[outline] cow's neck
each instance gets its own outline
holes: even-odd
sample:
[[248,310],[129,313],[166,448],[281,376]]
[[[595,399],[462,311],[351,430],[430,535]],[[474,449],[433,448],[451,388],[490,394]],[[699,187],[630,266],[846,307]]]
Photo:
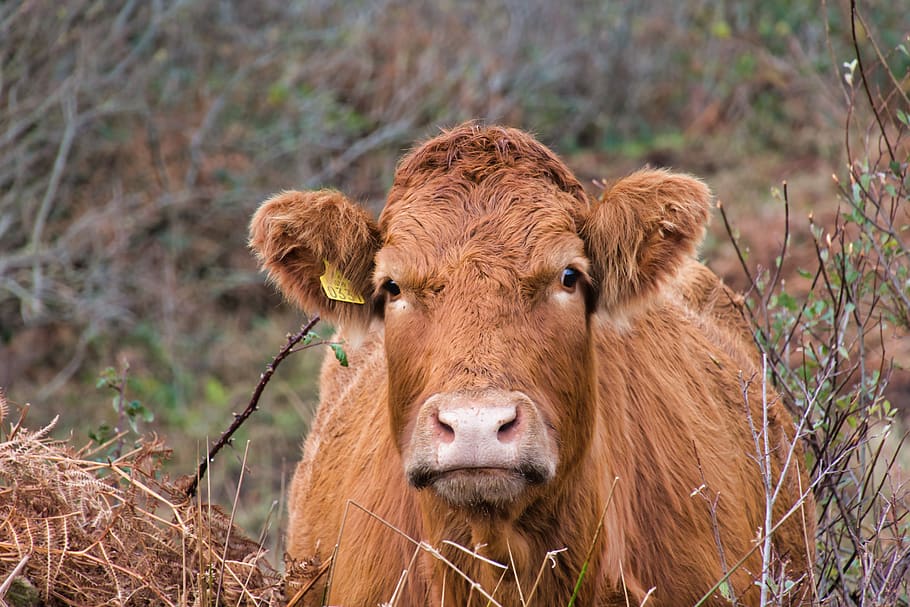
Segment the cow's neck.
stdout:
[[[599,449],[602,441],[595,440],[584,461],[575,466],[544,499],[537,500],[514,521],[494,518],[458,516],[434,503],[434,515],[425,518],[427,536],[444,557],[485,590],[494,594],[494,598],[503,605],[522,604],[533,590],[537,604],[567,604],[596,534],[599,521],[609,498],[610,483],[591,483],[592,478],[613,478]],[[605,527],[600,530],[586,578],[582,586],[582,595],[589,597],[603,595],[602,577],[597,571],[616,569],[620,555],[607,547],[621,544],[621,538],[609,537],[617,528],[608,512]],[[443,576],[447,604],[467,604],[469,593],[479,598],[480,593],[448,564],[429,555],[423,565],[432,568],[431,576],[435,593],[441,594]],[[452,542],[509,568],[505,571],[446,543]],[[425,495],[424,512],[433,500]]]

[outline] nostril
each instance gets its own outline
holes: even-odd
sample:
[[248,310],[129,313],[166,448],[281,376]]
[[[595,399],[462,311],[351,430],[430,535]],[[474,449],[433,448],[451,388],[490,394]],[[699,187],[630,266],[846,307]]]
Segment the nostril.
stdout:
[[500,441],[507,440],[512,431],[516,424],[515,420],[506,423],[499,428],[498,433],[498,437]]
[[440,419],[438,415],[436,417],[436,434],[439,440],[444,443],[452,443],[455,439],[455,431],[453,427]]
[[516,412],[515,416],[501,424],[497,432],[497,437],[500,442],[510,442],[514,440],[519,431],[519,419]]

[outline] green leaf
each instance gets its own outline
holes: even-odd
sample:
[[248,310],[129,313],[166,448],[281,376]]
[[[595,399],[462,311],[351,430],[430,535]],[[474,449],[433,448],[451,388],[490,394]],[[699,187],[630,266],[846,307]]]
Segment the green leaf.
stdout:
[[117,371],[112,367],[107,367],[100,374],[96,383],[96,388],[111,387],[116,387],[118,379]]
[[725,20],[718,19],[711,24],[711,32],[713,36],[719,39],[726,39],[730,38],[732,31],[730,26]]
[[779,306],[790,311],[795,311],[798,307],[798,303],[792,296],[785,292],[781,292],[771,299],[771,307]]
[[267,88],[267,100],[270,105],[281,105],[289,98],[290,94],[289,88],[285,83],[277,82]]
[[215,405],[223,405],[228,401],[229,397],[228,390],[221,381],[214,377],[209,376],[204,383],[204,390],[206,401]]
[[733,601],[733,595],[730,587],[728,581],[723,581],[718,588],[718,589],[723,598],[731,602]]
[[342,367],[348,367],[348,361],[347,356],[341,344],[329,344],[333,351],[336,358]]
[[89,430],[88,433],[89,438],[97,444],[102,444],[113,438],[113,428],[105,423],[103,423],[94,430]]

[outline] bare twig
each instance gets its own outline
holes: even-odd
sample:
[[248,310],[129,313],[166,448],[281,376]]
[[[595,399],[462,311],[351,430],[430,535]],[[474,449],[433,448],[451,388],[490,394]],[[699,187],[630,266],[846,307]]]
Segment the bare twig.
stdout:
[[729,579],[731,575],[742,567],[751,555],[763,545],[764,538],[771,535],[795,513],[802,510],[803,505],[813,488],[813,487],[808,488],[799,498],[789,510],[782,516],[780,520],[769,529],[763,531],[757,542],[756,540],[752,546],[736,563],[732,565],[729,572],[721,577],[702,597],[693,607],[700,607],[705,604],[722,585]]
[[200,463],[195,477],[190,483],[186,490],[187,497],[194,497],[199,482],[205,475],[209,464],[223,447],[229,443],[234,433],[258,407],[259,400],[266,386],[280,363],[292,353],[296,345],[305,338],[321,318],[315,314],[296,334],[289,335],[286,343],[267,366],[258,383],[246,408],[239,414],[235,414],[234,420],[212,447],[207,456]]
[[[60,184],[71,148],[77,132],[78,118],[76,91],[71,90],[69,95],[63,100],[63,111],[65,119],[65,128],[61,138],[53,168],[45,193],[38,210],[31,234],[30,249],[34,252],[39,251],[45,225]],[[41,312],[43,297],[43,267],[37,260],[33,265],[32,271],[33,275],[32,282],[33,296],[30,301],[33,305],[29,313],[37,317]],[[78,75],[77,82],[74,87],[78,88]]]
[[[695,453],[696,466],[701,477],[702,485],[691,492],[690,497],[694,497],[697,494],[705,501],[708,506],[711,519],[715,542],[720,562],[722,574],[727,574],[728,568],[725,552],[720,534],[720,525],[717,516],[717,507],[720,497],[720,492],[714,492],[711,498],[706,492],[711,489],[708,485],[701,462],[696,443],[693,439],[693,449]],[[731,585],[730,590],[730,602],[734,605],[738,604],[734,590]]]
[[782,196],[785,207],[784,214],[785,223],[783,240],[781,246],[781,250],[776,260],[774,273],[767,287],[768,292],[775,290],[778,285],[781,275],[782,268],[786,257],[788,244],[790,235],[790,222],[789,203],[788,186],[785,180],[782,185]]
[[878,109],[873,99],[869,86],[867,77],[859,47],[858,38],[856,30],[856,24],[858,20],[858,13],[855,0],[851,0],[850,4],[851,26],[851,37],[856,55],[857,67],[860,73],[864,91],[879,128],[880,135],[886,145],[891,161],[894,161],[895,155],[885,127]]
[[[248,440],[245,447],[242,462],[240,469],[240,474],[228,523],[226,535],[224,541],[224,546],[220,561],[223,563],[227,560],[227,554],[229,546],[231,533],[234,525],[234,519],[236,514],[240,492],[243,482],[243,478],[247,463],[250,441]],[[221,596],[223,585],[224,571],[227,567],[222,566],[219,576],[215,598],[215,605],[219,605],[219,600]]]
[[721,215],[726,232],[730,237],[730,241],[733,246],[740,264],[741,268],[746,276],[750,286],[749,290],[744,294],[747,298],[749,293],[754,289],[757,283],[746,261],[745,256],[740,248],[738,239],[733,236],[734,232],[731,226],[724,206],[720,200],[717,200],[716,206]]
[[0,586],[0,601],[5,596],[13,581],[21,572],[25,567],[31,555],[26,553],[10,573]]

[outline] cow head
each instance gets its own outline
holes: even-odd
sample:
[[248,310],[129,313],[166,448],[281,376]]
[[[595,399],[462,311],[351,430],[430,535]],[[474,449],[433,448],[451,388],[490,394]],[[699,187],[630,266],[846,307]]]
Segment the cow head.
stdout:
[[644,169],[616,183],[592,204],[575,177],[553,153],[522,131],[468,124],[446,132],[417,148],[402,160],[378,224],[337,191],[285,192],[265,201],[251,222],[251,247],[287,298],[350,331],[382,323],[388,372],[388,404],[392,432],[410,484],[458,511],[513,517],[549,488],[571,478],[590,447],[599,414],[592,327],[596,317],[627,317],[646,303],[695,249],[702,236],[710,197],[706,187],[692,177]]

